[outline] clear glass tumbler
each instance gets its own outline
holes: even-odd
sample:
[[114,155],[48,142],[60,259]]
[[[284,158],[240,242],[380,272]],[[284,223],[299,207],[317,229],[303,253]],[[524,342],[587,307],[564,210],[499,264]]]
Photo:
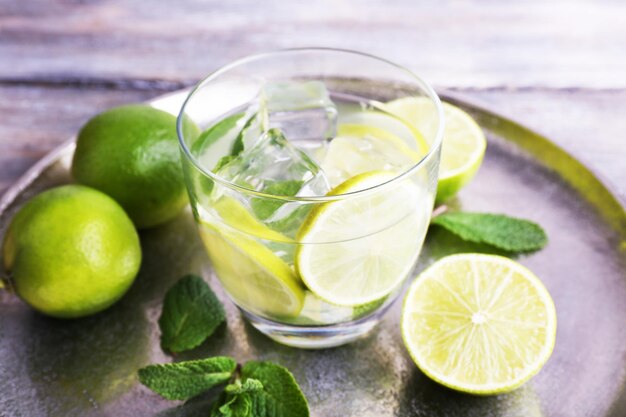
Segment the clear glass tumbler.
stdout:
[[[374,56],[345,50],[310,48],[280,51],[248,57],[221,68],[202,80],[189,94],[177,119],[183,166],[193,212],[216,275],[228,295],[254,327],[280,343],[303,348],[323,348],[347,343],[370,331],[398,296],[406,280],[412,276],[434,205],[443,128],[442,105],[433,89],[409,70]],[[188,128],[187,118],[195,122],[201,132]]]

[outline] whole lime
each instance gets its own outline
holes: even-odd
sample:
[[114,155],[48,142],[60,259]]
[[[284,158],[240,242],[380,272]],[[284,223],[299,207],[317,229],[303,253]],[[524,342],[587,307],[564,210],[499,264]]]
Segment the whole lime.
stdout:
[[5,237],[3,250],[4,266],[11,273],[12,283],[18,295],[38,311],[56,317],[71,318],[89,315],[107,308],[124,295],[133,282],[141,264],[141,250],[138,236],[132,222],[122,208],[110,197],[99,191],[81,185],[67,185],[48,190],[38,195],[25,204],[15,216]]
[[[175,217],[186,204],[187,200],[180,160],[176,128],[176,118],[170,114],[146,105],[127,105],[108,110],[90,119],[83,127],[78,135],[76,149],[72,164],[72,174],[79,183],[98,189],[112,197],[123,207],[138,228],[147,228],[166,222]],[[185,128],[199,133],[198,128],[187,120]]]

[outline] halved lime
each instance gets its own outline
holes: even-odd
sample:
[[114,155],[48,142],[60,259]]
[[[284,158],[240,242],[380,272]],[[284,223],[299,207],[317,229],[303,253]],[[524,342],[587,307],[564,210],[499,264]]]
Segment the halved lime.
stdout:
[[[459,108],[447,103],[443,103],[445,126],[439,173],[439,180],[436,198],[438,202],[446,200],[454,195],[473,178],[482,162],[486,147],[486,140],[484,134],[472,117]],[[387,103],[385,109],[403,118],[414,125],[424,136],[432,138],[436,133],[435,116],[435,107],[427,98],[413,97],[406,97]]]
[[404,301],[401,323],[403,340],[413,360],[424,373],[436,381],[452,389],[475,394],[493,394],[507,392],[517,388],[539,371],[551,355],[555,343],[556,325],[556,310],[550,295],[539,279],[529,270],[510,259],[498,256],[478,254],[459,254],[443,258],[420,274],[411,286]]
[[282,260],[261,243],[240,233],[219,229],[212,225],[202,222],[200,229],[201,237],[208,251],[214,269],[225,289],[237,304],[250,311],[276,317],[293,317],[299,314],[304,302],[304,291],[297,277],[287,263]]
[[[356,306],[372,302],[388,295],[410,273],[418,254],[426,227],[428,210],[420,210],[418,205],[423,199],[416,184],[405,180],[384,189],[356,197],[328,203],[314,207],[300,228],[297,239],[301,243],[296,252],[296,268],[305,285],[315,294],[329,303],[344,306]],[[369,188],[394,178],[395,173],[375,171],[362,174],[348,180],[331,191],[330,194],[342,194]]]

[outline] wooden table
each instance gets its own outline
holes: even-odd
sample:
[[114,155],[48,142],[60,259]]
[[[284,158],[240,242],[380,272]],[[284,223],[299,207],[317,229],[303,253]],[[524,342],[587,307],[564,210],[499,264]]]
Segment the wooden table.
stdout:
[[550,137],[614,184],[622,198],[626,197],[626,3],[615,1],[528,1],[515,3],[499,1],[331,0],[303,1],[177,0],[0,0],[0,194],[40,157],[73,134],[92,114],[117,104],[140,101],[189,85],[219,66],[247,54],[279,48],[316,45],[348,48],[374,53],[410,67],[438,87],[452,90],[484,103]]

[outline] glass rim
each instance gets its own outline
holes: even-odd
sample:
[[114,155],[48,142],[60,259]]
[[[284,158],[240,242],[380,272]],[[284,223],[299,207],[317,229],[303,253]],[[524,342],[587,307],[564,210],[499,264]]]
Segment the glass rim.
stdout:
[[[367,53],[347,49],[323,47],[300,47],[296,48],[289,48],[249,55],[231,62],[212,72],[198,82],[190,91],[182,105],[177,120],[177,132],[180,145],[186,157],[200,172],[219,184],[235,191],[256,197],[295,202],[328,202],[347,199],[365,195],[387,188],[400,181],[412,175],[431,159],[441,146],[444,129],[444,113],[441,101],[434,89],[427,82],[410,70],[405,67],[383,58]],[[387,181],[362,189],[341,194],[320,196],[295,196],[277,195],[266,193],[242,186],[219,176],[203,166],[198,161],[192,154],[186,143],[183,128],[183,122],[185,110],[197,91],[218,77],[237,67],[259,60],[281,55],[287,55],[299,52],[314,52],[318,51],[354,55],[378,61],[388,65],[408,75],[416,81],[419,87],[423,89],[434,104],[437,112],[438,120],[437,132],[428,152],[415,164]]]

